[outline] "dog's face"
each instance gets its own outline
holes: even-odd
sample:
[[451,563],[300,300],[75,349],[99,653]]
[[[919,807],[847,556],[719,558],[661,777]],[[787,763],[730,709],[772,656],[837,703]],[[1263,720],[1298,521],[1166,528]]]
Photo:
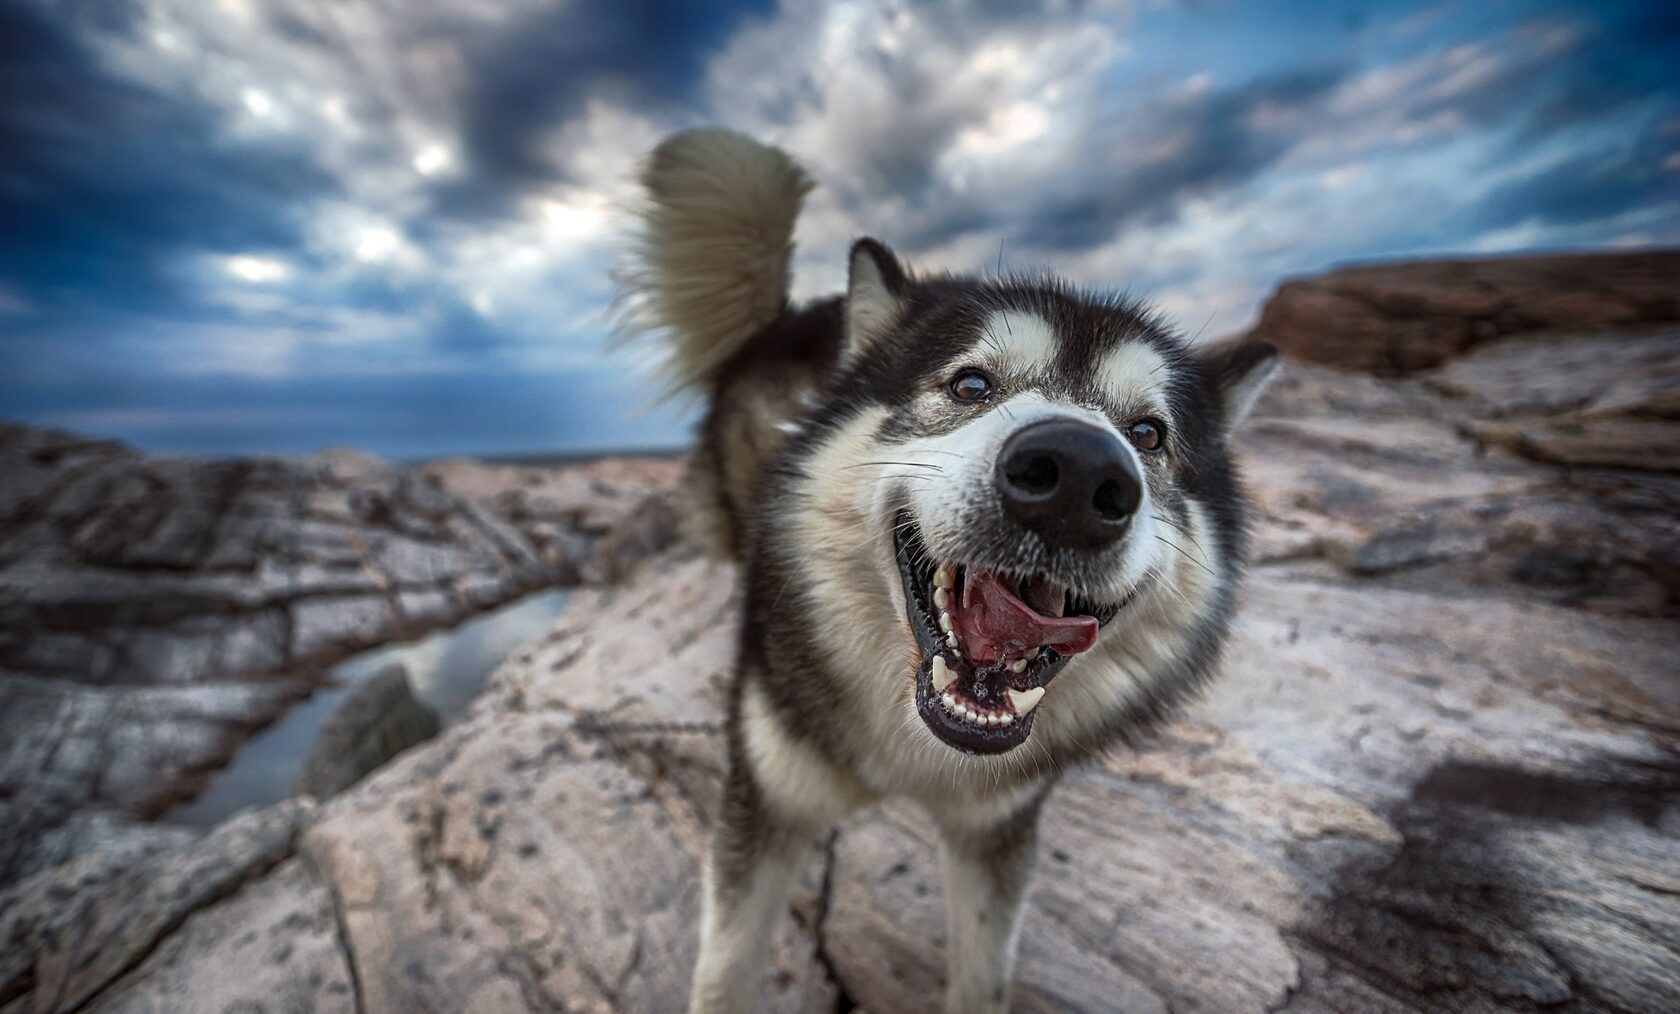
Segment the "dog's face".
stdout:
[[1227,461],[1226,434],[1257,394],[1275,364],[1271,348],[1256,343],[1197,355],[1129,301],[1093,299],[1050,283],[910,282],[886,248],[865,240],[853,252],[841,375],[828,395],[835,421],[806,460],[808,511],[855,548],[825,576],[827,608],[857,609],[856,636],[880,637],[872,618],[888,603],[916,646],[898,674],[921,724],[941,743],[972,754],[1002,754],[1032,740],[1038,723],[1066,742],[1096,734],[1106,714],[1139,704],[1155,680],[1193,676],[1172,670],[1223,624],[1241,541],[1240,501]]

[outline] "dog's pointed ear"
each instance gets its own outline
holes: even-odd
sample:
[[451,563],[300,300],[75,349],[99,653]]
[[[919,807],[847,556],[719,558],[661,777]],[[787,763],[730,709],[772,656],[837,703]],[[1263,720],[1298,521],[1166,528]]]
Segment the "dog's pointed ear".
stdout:
[[1221,406],[1223,423],[1227,432],[1234,430],[1252,408],[1278,368],[1279,360],[1276,348],[1265,340],[1243,339],[1216,346],[1203,354]]
[[841,358],[847,366],[855,362],[871,345],[889,332],[898,319],[908,287],[908,276],[891,250],[873,238],[862,238],[854,244],[850,253],[848,286],[845,307],[845,342]]

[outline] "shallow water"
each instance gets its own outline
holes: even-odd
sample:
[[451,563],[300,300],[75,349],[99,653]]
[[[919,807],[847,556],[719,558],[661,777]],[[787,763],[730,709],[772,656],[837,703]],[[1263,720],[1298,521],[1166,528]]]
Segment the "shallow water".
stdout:
[[249,740],[203,794],[165,815],[164,822],[197,827],[212,827],[244,807],[269,805],[291,796],[297,773],[323,721],[355,682],[394,662],[404,665],[417,696],[437,713],[445,725],[464,711],[482,690],[489,674],[512,652],[540,638],[552,624],[570,594],[567,589],[539,593],[411,642],[386,645],[350,657],[333,668],[323,687],[271,725]]

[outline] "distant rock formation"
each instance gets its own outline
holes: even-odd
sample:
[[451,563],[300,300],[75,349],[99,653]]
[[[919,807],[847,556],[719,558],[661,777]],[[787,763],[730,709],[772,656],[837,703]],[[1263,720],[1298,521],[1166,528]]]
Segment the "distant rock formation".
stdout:
[[[1631,325],[1504,335],[1397,380],[1313,365],[1293,366],[1260,404],[1239,449],[1258,507],[1257,550],[1222,681],[1147,746],[1070,775],[1047,804],[1042,853],[1023,928],[1016,1011],[1680,1011],[1680,876],[1673,845],[1680,828],[1680,480],[1671,457],[1634,455],[1608,436],[1636,423],[1672,442],[1680,325]],[[324,1010],[658,1011],[680,1008],[694,954],[700,857],[724,762],[721,722],[738,608],[731,569],[673,546],[611,586],[576,592],[552,632],[497,671],[472,713],[319,808],[293,801],[236,819],[202,838],[158,837],[111,843],[0,893],[0,1008],[222,1011],[267,1005]],[[764,988],[772,1011],[922,1010],[937,1002],[945,934],[933,829],[915,808],[894,803],[856,816],[813,856],[776,943]],[[1569,283],[1551,273],[1523,282],[1520,260],[1505,267],[1513,291]]]
[[1338,269],[1322,276],[1285,281],[1266,305],[1254,330],[1295,360],[1400,377],[1439,366],[1474,347],[1508,335],[1542,332],[1581,333],[1656,323],[1680,323],[1680,296],[1674,280],[1680,276],[1680,250],[1568,254],[1387,263]]
[[441,727],[438,716],[416,697],[404,666],[394,663],[356,682],[325,718],[299,770],[295,793],[322,801],[339,793],[405,750],[435,736]]

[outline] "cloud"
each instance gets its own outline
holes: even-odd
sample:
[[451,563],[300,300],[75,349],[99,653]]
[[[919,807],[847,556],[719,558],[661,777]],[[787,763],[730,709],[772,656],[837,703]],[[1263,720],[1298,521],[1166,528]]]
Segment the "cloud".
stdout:
[[1680,149],[1680,139],[1653,135],[1575,154],[1559,159],[1538,172],[1501,184],[1482,198],[1475,208],[1475,218],[1484,228],[1497,229],[1520,225],[1543,225],[1575,226],[1596,221],[1615,221],[1632,212],[1673,217],[1680,208],[1680,172],[1673,163]]
[[766,14],[771,5],[764,1],[698,4],[680,0],[626,0],[609,4],[564,3],[536,9],[484,31],[461,33],[460,57],[469,68],[456,111],[467,169],[460,179],[439,189],[444,208],[469,214],[505,208],[511,195],[567,177],[566,166],[556,163],[550,144],[554,132],[583,114],[588,102],[605,100],[632,108],[694,114],[691,94],[703,75],[706,55],[723,42],[741,19]]
[[108,73],[77,31],[128,26],[103,5],[68,5],[68,19],[54,20],[45,10],[28,3],[0,5],[0,151],[0,274],[10,286],[27,291],[42,311],[69,312],[92,299],[105,311],[118,307],[173,309],[192,300],[192,286],[176,273],[176,255],[184,249],[222,251],[289,247],[297,242],[296,204],[333,190],[333,181],[289,148],[256,141],[229,141],[215,111],[197,102],[183,101]]
[[[428,398],[451,410],[458,442],[487,448],[527,430],[559,443],[614,423],[645,436],[627,414],[644,382],[634,362],[607,367],[603,347],[616,235],[639,157],[668,131],[719,122],[788,147],[820,183],[800,224],[796,293],[819,296],[839,287],[849,240],[873,232],[928,269],[1043,268],[1154,298],[1190,331],[1237,328],[1276,279],[1356,258],[1594,243],[1679,241],[1680,20],[1659,5],[1459,7],[1387,4],[1329,23],[1315,4],[1138,4],[1123,0],[931,0],[927,3],[760,0],[714,5],[661,0],[14,0],[0,14],[0,354],[7,359],[0,413],[86,420],[180,447],[191,425],[240,408],[234,390],[270,407],[222,433],[258,444],[265,427],[318,405],[320,423],[293,423],[297,435],[350,426],[359,404],[387,425],[445,438],[421,420]],[[580,400],[585,391],[603,415],[538,411],[543,398]],[[496,389],[530,410],[520,418],[497,411]]]
[[1013,238],[1049,252],[1077,252],[1112,240],[1127,226],[1140,222],[1158,226],[1172,222],[1189,199],[1224,188],[1239,186],[1261,174],[1295,143],[1297,138],[1276,123],[1310,114],[1338,80],[1340,71],[1325,68],[1294,72],[1217,91],[1195,89],[1143,111],[1139,116],[1114,119],[1099,126],[1090,140],[1096,158],[1082,161],[1081,172],[1040,201],[1027,206]]

